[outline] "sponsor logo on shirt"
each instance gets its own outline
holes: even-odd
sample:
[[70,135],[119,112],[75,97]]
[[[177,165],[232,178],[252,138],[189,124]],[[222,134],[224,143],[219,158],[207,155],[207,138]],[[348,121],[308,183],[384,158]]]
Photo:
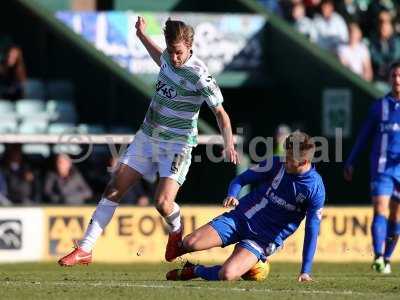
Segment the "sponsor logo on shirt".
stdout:
[[172,99],[176,97],[177,95],[177,91],[173,88],[164,82],[160,80],[158,80],[156,84],[156,92],[160,95],[167,98]]
[[380,126],[380,131],[383,132],[399,132],[400,130],[400,123],[381,123]]
[[299,193],[296,197],[296,202],[299,203],[303,203],[306,198],[306,196],[301,193]]
[[282,198],[281,198],[273,192],[272,191],[266,196],[269,198],[270,202],[280,207],[290,211],[294,211],[296,210],[296,206],[287,202],[287,201]]

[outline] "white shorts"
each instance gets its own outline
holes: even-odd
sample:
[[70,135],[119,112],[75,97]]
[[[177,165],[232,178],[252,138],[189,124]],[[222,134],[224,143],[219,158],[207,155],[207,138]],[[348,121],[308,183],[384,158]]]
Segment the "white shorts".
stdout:
[[181,186],[184,182],[191,163],[191,155],[192,147],[183,144],[158,141],[152,139],[141,131],[138,131],[133,141],[128,148],[125,153],[120,159],[120,162],[127,165],[140,173],[145,177],[153,179],[158,172],[160,177],[166,177],[171,178],[178,182]]

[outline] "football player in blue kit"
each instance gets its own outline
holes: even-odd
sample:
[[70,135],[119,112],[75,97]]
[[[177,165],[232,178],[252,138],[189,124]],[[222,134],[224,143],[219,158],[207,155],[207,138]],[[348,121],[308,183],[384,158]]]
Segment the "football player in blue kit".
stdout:
[[[166,276],[168,280],[187,280],[200,277],[206,280],[236,280],[252,268],[259,260],[264,261],[271,255],[283,246],[284,240],[295,232],[304,218],[306,218],[302,268],[297,279],[301,282],[312,281],[311,274],[313,258],[315,253],[325,195],[325,190],[323,182],[312,163],[315,150],[315,145],[311,137],[297,130],[285,140],[285,159],[274,157],[262,162],[254,168],[249,169],[235,178],[230,184],[227,197],[224,201],[225,208],[233,205],[234,209],[217,217],[209,223],[196,230],[183,239],[179,255],[202,250],[236,244],[233,253],[222,265],[208,267],[187,262],[182,269],[176,269],[168,272]],[[238,200],[239,191],[247,184],[251,184],[256,187],[248,194]]]
[[372,265],[372,269],[380,273],[391,274],[390,258],[395,248],[400,232],[400,62],[396,62],[391,65],[389,72],[389,76],[391,87],[391,92],[376,101],[371,105],[367,118],[360,131],[350,155],[345,163],[344,176],[346,180],[351,181],[353,176],[353,167],[357,157],[372,137],[372,146],[370,156],[371,193],[374,210],[374,215],[371,227],[373,246],[375,257]]

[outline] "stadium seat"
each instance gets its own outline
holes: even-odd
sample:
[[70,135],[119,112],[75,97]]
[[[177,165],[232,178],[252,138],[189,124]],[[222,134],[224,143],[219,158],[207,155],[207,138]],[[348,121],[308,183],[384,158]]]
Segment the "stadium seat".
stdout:
[[15,120],[17,117],[16,110],[15,112],[15,107],[14,103],[8,100],[0,99],[0,119],[5,120],[3,119],[11,120]]
[[19,128],[18,132],[20,133],[29,134],[38,134],[47,132],[48,122],[44,120],[33,120],[27,119],[29,120],[23,120],[20,125]]
[[88,124],[79,124],[77,128],[78,132],[78,133],[85,134],[103,134],[105,133],[105,129],[104,127],[100,125]]
[[15,108],[14,103],[8,100],[2,99],[0,99],[0,115],[6,114],[15,113]]
[[17,133],[18,131],[18,124],[16,119],[12,119],[4,118],[0,117],[0,134],[13,133]]
[[[106,134],[105,129],[104,127],[100,125],[90,124],[79,124],[78,127],[78,133],[85,135],[86,134]],[[109,149],[107,145],[103,144],[96,144],[98,145],[93,145],[92,151],[92,155],[88,158],[93,159],[94,159],[99,156],[105,155],[109,153]]]
[[53,123],[49,124],[48,129],[48,133],[57,134],[65,133],[70,134],[77,133],[77,130],[75,124],[71,123],[63,123],[59,122],[61,123]]
[[19,117],[23,119],[29,119],[42,120],[47,122],[50,118],[50,116],[47,112],[45,108],[45,103],[43,100],[35,99],[21,99],[16,102],[16,112]]
[[47,98],[50,99],[60,99],[73,100],[74,98],[74,86],[72,82],[68,80],[52,80],[47,83]]
[[[47,132],[48,122],[44,120],[33,120],[27,119],[29,120],[25,120],[20,124],[18,132],[25,134],[39,134]],[[50,149],[49,145],[45,144],[23,144],[22,149],[23,153],[31,155],[41,155],[44,157],[48,157],[50,154]]]
[[[48,127],[48,133],[55,134],[74,134],[78,132],[74,123],[63,123],[59,122],[61,123],[51,123]],[[66,144],[57,144],[59,145],[54,145],[52,149],[53,153],[64,153],[68,154],[75,155],[79,154],[81,151],[81,146],[76,144],[64,145]]]
[[45,92],[44,85],[42,81],[38,79],[29,78],[24,82],[23,86],[24,92],[24,96],[25,98],[38,99],[44,99],[45,97]]
[[133,128],[126,126],[111,126],[109,129],[109,133],[116,134],[133,134],[134,132]]
[[49,100],[46,105],[46,109],[48,113],[51,117],[52,122],[53,121],[65,123],[75,123],[77,120],[77,115],[75,107],[71,101],[63,100]]

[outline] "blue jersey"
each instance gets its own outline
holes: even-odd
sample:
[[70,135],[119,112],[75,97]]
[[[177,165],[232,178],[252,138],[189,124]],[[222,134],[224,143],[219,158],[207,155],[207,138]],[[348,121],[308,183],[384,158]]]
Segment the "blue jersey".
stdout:
[[374,102],[370,108],[367,118],[360,131],[350,155],[346,162],[346,166],[352,166],[356,159],[371,137],[372,137],[372,147],[370,157],[371,163],[370,167],[371,177],[375,177],[376,173],[386,173],[397,177],[400,176],[400,101],[397,101],[391,94],[387,94],[386,96]]
[[239,200],[239,204],[235,210],[241,217],[245,219],[251,231],[255,233],[258,239],[282,245],[285,239],[296,231],[303,219],[306,217],[305,236],[303,250],[303,261],[302,272],[309,273],[315,252],[322,212],[325,199],[325,189],[321,176],[316,172],[314,165],[308,172],[301,174],[291,174],[286,172],[284,163],[280,162],[280,158],[274,157],[272,160],[264,161],[255,168],[249,169],[234,179],[229,186],[228,196],[237,197],[242,187],[248,184],[256,184],[258,186],[248,194]]

